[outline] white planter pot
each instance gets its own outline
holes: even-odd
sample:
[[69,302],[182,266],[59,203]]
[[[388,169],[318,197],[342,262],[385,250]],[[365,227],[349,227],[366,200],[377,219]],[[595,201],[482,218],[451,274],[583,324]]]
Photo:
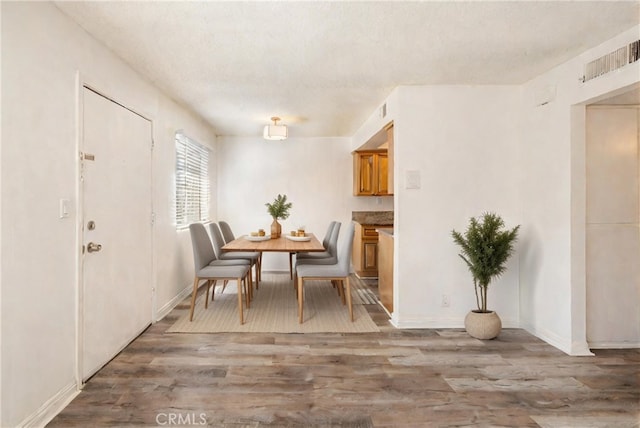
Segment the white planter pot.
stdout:
[[477,339],[493,339],[500,333],[502,325],[499,317],[495,311],[484,313],[476,311],[470,311],[465,318],[465,328],[468,334]]

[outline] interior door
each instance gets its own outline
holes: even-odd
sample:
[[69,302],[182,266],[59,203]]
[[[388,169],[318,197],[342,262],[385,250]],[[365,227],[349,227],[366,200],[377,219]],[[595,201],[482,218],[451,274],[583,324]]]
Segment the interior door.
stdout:
[[83,381],[89,378],[145,329],[151,322],[152,283],[151,278],[152,244],[151,225],[151,168],[152,130],[150,121],[87,88],[83,88],[82,198],[83,202],[82,234],[83,238],[81,308],[81,370]]

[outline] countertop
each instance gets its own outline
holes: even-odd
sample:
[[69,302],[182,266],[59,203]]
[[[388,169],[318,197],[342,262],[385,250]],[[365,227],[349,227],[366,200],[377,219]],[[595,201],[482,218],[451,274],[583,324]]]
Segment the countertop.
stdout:
[[381,229],[376,229],[379,235],[386,235],[391,237],[392,239],[394,236],[394,232],[393,228],[379,228]]
[[362,225],[366,225],[393,226],[394,218],[394,211],[352,211],[352,220]]

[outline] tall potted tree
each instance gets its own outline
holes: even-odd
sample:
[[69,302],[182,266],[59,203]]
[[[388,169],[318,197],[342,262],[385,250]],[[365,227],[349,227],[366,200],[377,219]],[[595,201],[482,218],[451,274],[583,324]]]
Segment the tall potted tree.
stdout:
[[519,225],[510,230],[504,228],[504,222],[501,217],[494,213],[484,213],[481,217],[477,218],[472,217],[464,234],[452,229],[452,235],[454,242],[462,248],[459,256],[463,259],[472,275],[478,309],[470,311],[465,318],[465,328],[471,336],[481,339],[491,339],[496,337],[501,329],[501,321],[496,312],[487,309],[487,293],[490,282],[506,271],[506,263],[513,252],[513,247],[518,235]]
[[281,226],[278,222],[278,219],[285,219],[289,217],[289,211],[292,207],[292,203],[287,202],[287,196],[278,194],[273,203],[265,203],[268,213],[272,216],[273,220],[271,227],[271,238],[275,239],[281,236]]

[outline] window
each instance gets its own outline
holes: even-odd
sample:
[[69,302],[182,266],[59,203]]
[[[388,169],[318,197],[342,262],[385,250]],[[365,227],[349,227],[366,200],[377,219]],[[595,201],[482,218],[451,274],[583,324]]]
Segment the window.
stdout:
[[183,228],[194,222],[209,221],[209,199],[210,191],[208,170],[209,158],[209,150],[200,144],[186,136],[181,132],[176,132],[176,146],[176,224],[178,228]]

